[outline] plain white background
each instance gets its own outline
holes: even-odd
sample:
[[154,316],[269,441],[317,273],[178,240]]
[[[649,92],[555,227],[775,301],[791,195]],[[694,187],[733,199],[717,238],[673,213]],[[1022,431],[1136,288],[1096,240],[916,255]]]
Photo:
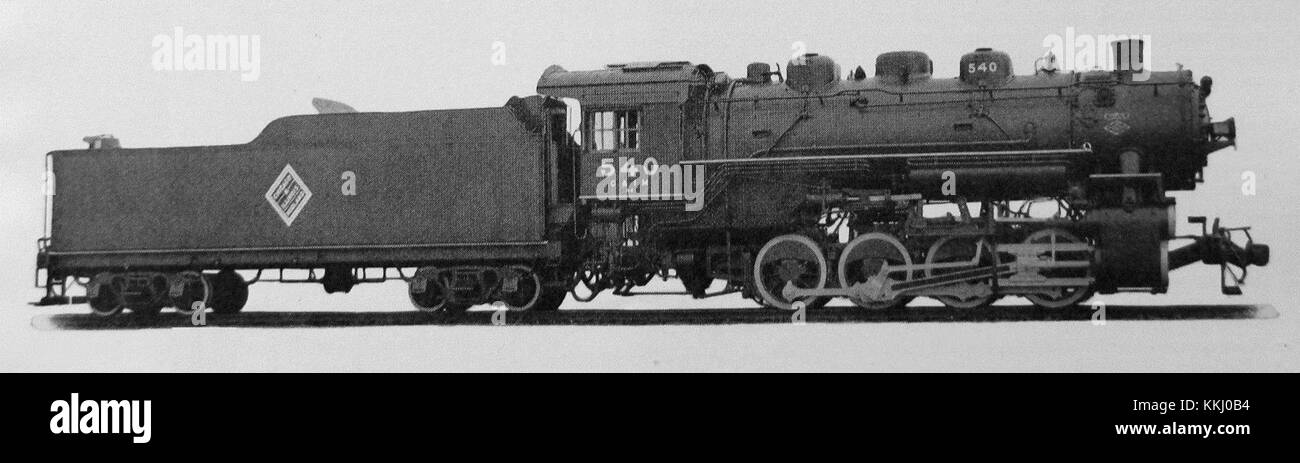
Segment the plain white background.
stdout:
[[[0,369],[21,371],[320,370],[878,370],[933,371],[1296,370],[1300,365],[1296,278],[1296,202],[1297,64],[1294,2],[1021,2],[567,1],[507,2],[451,0],[422,2],[63,2],[0,2],[0,194],[5,214],[0,229]],[[1115,322],[1097,328],[1085,322],[684,327],[444,327],[56,332],[34,328],[47,315],[87,308],[29,308],[42,292],[31,287],[36,240],[41,234],[43,153],[82,146],[82,136],[112,132],[126,148],[246,143],[276,116],[312,113],[311,97],[338,99],[364,112],[500,106],[512,95],[533,95],[538,75],[551,63],[584,70],[624,61],[688,60],[739,76],[750,61],[785,62],[799,41],[811,51],[833,56],[846,70],[873,63],[876,53],[918,49],[931,55],[939,78],[955,76],[959,55],[977,47],[990,46],[1011,53],[1018,73],[1029,73],[1047,35],[1065,35],[1069,26],[1081,34],[1150,34],[1156,71],[1182,66],[1216,79],[1209,106],[1216,118],[1237,117],[1240,147],[1212,155],[1203,186],[1177,194],[1180,215],[1222,216],[1227,224],[1255,225],[1256,238],[1273,246],[1273,264],[1253,272],[1244,297],[1230,299],[1218,293],[1217,269],[1200,265],[1172,273],[1170,294],[1105,296],[1107,304],[1269,303],[1282,315],[1278,319]],[[189,34],[260,35],[260,79],[242,82],[237,72],[155,72],[151,40],[180,26]],[[409,307],[401,284],[361,287],[344,297],[310,287],[254,286],[249,310],[403,310]],[[685,298],[620,299],[604,296],[593,307],[653,308],[693,303]],[[1257,196],[1241,194],[1242,171],[1257,174]],[[734,297],[696,303],[712,307],[745,307],[751,304]],[[492,62],[497,50],[505,52],[502,66]]]

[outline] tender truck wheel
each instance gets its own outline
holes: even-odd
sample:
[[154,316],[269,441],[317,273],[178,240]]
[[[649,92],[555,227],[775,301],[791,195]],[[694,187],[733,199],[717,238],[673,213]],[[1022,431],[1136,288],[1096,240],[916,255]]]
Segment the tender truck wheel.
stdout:
[[212,292],[211,297],[211,307],[214,313],[223,314],[231,314],[240,312],[248,300],[248,285],[241,275],[231,270],[224,270],[214,275],[206,275]]

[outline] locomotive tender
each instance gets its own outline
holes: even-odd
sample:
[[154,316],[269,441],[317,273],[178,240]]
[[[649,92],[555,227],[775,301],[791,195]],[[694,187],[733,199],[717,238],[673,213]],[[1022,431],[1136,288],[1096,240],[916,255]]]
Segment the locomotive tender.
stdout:
[[[155,314],[166,307],[232,313],[243,308],[252,281],[317,282],[330,292],[346,292],[359,283],[405,279],[413,305],[429,312],[457,312],[476,304],[497,303],[519,310],[554,310],[567,297],[586,302],[605,289],[626,296],[655,278],[674,276],[697,298],[739,292],[765,306],[782,309],[816,308],[839,296],[868,309],[896,309],[923,295],[957,308],[977,308],[1006,295],[1022,296],[1044,308],[1070,307],[1097,293],[1167,291],[1169,271],[1199,261],[1220,267],[1223,292],[1238,295],[1248,266],[1268,264],[1268,247],[1251,241],[1247,228],[1212,227],[1193,236],[1174,236],[1175,204],[1165,191],[1194,189],[1210,154],[1235,143],[1235,121],[1212,122],[1206,107],[1212,80],[1193,81],[1191,71],[1148,72],[1132,66],[1082,72],[1057,71],[1047,62],[1032,74],[1014,75],[1009,55],[983,47],[962,57],[958,78],[933,78],[933,62],[921,51],[879,54],[871,76],[861,66],[846,74],[830,57],[807,53],[778,68],[754,62],[740,78],[686,62],[629,63],[576,73],[554,65],[542,74],[534,97],[512,98],[503,108],[289,116],[274,121],[251,143],[225,146],[122,149],[112,140],[92,140],[92,149],[49,152],[46,159],[58,187],[47,203],[48,234],[39,240],[37,284],[46,288],[45,303],[70,302],[69,286],[82,285],[94,314]],[[306,278],[290,279],[284,269],[306,270]],[[726,283],[722,292],[707,292],[716,279]],[[1191,241],[1170,250],[1172,239]]]

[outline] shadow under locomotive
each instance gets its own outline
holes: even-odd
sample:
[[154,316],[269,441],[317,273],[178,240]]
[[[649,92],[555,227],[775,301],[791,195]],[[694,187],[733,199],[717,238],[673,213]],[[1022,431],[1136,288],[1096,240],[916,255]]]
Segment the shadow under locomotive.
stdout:
[[[503,312],[504,316],[492,311],[472,311],[453,315],[406,311],[392,312],[299,312],[255,311],[223,315],[209,314],[204,327],[194,327],[188,314],[163,314],[156,317],[103,317],[90,314],[63,314],[35,317],[32,322],[37,328],[60,330],[134,330],[138,329],[227,327],[260,328],[365,327],[381,326],[456,325],[554,326],[565,325],[615,326],[620,325],[715,325],[738,324],[792,324],[795,312],[748,308],[734,309],[603,310],[599,309],[566,310],[547,312]],[[864,310],[856,307],[832,307],[807,311],[803,321],[807,323],[900,323],[1071,321],[1088,321],[1093,319],[1094,311],[1083,307],[1066,310],[1046,310],[1032,306],[1017,305],[966,309],[942,307],[917,307],[899,311]],[[1107,321],[1132,320],[1197,320],[1278,318],[1278,313],[1271,305],[1169,305],[1165,306],[1107,306],[1104,313]]]

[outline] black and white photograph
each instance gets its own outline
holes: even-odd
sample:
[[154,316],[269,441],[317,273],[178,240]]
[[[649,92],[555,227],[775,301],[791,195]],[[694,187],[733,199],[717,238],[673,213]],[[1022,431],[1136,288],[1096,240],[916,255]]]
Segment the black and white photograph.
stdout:
[[[245,373],[748,373],[943,373],[922,381],[1006,383],[1048,381],[1058,387],[1079,373],[1108,396],[1089,435],[1143,442],[1242,441],[1293,430],[1259,421],[1298,402],[1254,402],[1244,382],[1211,396],[1163,386],[1125,395],[1110,387],[1134,373],[1233,374],[1218,381],[1300,371],[1300,287],[1297,280],[1300,102],[1296,99],[1300,5],[1283,1],[635,1],[0,1],[0,198],[5,206],[0,299],[0,372],[90,375],[87,383],[133,384],[147,374],[216,373],[235,382]],[[167,441],[165,414],[143,427],[152,388],[121,396],[71,387],[36,397],[35,427],[53,442]],[[132,419],[110,420],[108,401],[120,400]],[[1155,377],[1169,385],[1197,383],[1199,377]]]

